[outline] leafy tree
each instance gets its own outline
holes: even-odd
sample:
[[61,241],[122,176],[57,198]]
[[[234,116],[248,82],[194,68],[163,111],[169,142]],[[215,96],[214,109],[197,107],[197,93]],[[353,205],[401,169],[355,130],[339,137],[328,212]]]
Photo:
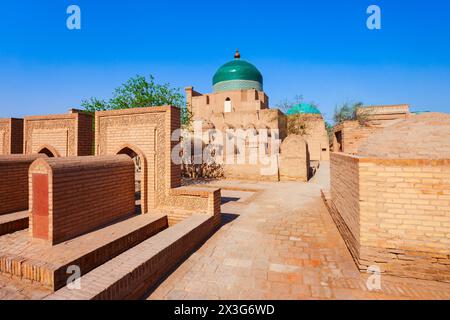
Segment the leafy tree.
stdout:
[[163,84],[156,83],[154,78],[151,74],[148,78],[138,75],[131,78],[119,87],[114,90],[112,98],[107,101],[93,97],[87,100],[83,100],[81,104],[87,112],[93,113],[96,111],[113,110],[155,106],[172,105],[181,109],[181,121],[183,125],[188,125],[192,117],[186,107],[184,97],[178,88],[172,88],[169,83]]
[[334,116],[333,114],[333,119],[336,124],[341,123],[348,120],[357,120],[362,124],[366,121],[367,115],[363,112],[357,112],[358,109],[363,106],[363,102],[355,102],[357,103],[350,102],[346,102],[341,105],[335,107]]

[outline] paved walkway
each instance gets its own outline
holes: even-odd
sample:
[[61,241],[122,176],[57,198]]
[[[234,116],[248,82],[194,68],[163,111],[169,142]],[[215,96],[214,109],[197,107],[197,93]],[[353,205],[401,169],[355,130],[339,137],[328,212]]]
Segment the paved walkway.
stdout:
[[[237,198],[240,192],[236,189],[249,190],[260,190],[246,202],[227,201],[222,207],[227,223],[183,263],[149,295],[146,299],[412,299],[450,299],[450,284],[387,276],[381,276],[382,291],[369,291],[366,286],[367,274],[361,274],[356,267],[341,237],[320,197],[320,189],[329,187],[329,166],[322,166],[316,176],[308,183],[248,183],[228,181],[222,181],[212,184],[234,189],[233,198]],[[224,195],[230,192],[225,190]]]

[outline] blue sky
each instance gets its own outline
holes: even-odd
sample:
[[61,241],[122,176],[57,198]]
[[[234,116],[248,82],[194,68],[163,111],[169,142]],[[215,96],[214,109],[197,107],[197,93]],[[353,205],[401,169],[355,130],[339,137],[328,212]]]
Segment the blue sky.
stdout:
[[[285,99],[301,94],[306,100],[316,102],[329,119],[336,105],[349,100],[359,100],[367,104],[385,104],[410,103],[413,110],[425,110],[450,112],[450,0],[414,0],[266,1],[157,1],[131,0],[127,1],[51,0],[2,0],[0,6],[0,117],[21,117],[27,115],[62,113],[72,107],[79,107],[81,100],[91,97],[109,98],[113,89],[132,76],[153,74],[159,82],[168,82],[177,87],[193,86],[197,91],[211,92],[211,78],[218,67],[232,58],[236,47],[240,49],[243,58],[255,64],[264,76],[264,87],[272,106]],[[66,8],[72,4],[80,5],[82,13],[82,30],[72,32],[66,28]],[[372,4],[380,5],[382,12],[382,29],[373,31],[366,28],[366,8]]]

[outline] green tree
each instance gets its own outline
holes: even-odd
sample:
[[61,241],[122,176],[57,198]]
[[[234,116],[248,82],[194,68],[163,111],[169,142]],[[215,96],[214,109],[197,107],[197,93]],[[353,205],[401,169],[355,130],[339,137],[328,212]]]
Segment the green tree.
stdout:
[[185,105],[185,100],[183,95],[178,88],[172,88],[169,83],[161,84],[156,83],[154,78],[151,74],[148,78],[138,75],[131,78],[119,87],[114,90],[112,98],[107,101],[93,97],[87,100],[83,100],[81,105],[88,112],[93,113],[97,111],[124,109],[168,105],[172,105],[181,109],[181,121],[183,125],[188,126],[192,117]]
[[336,124],[341,123],[348,120],[357,120],[361,123],[363,124],[365,122],[366,118],[366,114],[363,112],[357,112],[357,110],[363,106],[362,102],[346,102],[338,106],[336,106],[334,111],[333,120]]

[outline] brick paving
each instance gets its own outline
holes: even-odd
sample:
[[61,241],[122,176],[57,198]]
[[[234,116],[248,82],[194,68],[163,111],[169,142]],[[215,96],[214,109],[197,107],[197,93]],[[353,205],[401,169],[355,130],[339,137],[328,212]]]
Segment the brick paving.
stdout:
[[230,181],[213,182],[214,186],[231,187],[235,190],[233,197],[237,197],[237,190],[260,189],[250,203],[231,201],[224,203],[222,207],[226,222],[201,248],[187,259],[150,294],[145,298],[150,299],[450,299],[450,284],[416,279],[387,276],[381,275],[381,291],[369,291],[366,286],[368,274],[360,273],[355,264],[320,197],[320,188],[328,188],[329,168],[323,165],[314,179],[307,184],[297,183],[249,183]]

